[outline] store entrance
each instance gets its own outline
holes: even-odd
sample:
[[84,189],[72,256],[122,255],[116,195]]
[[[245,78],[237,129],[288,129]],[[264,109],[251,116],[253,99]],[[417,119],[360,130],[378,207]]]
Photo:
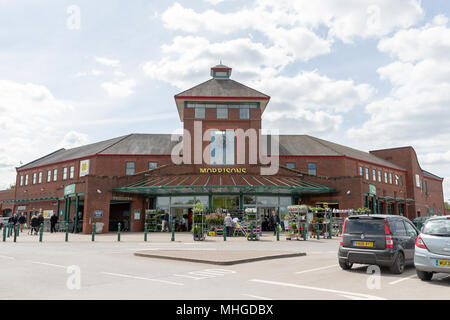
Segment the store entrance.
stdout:
[[111,202],[110,207],[109,227],[109,231],[118,231],[118,224],[121,223],[121,231],[130,231],[130,212],[131,202]]
[[190,207],[172,207],[171,210],[171,223],[170,228],[172,228],[172,223],[175,222],[175,232],[187,232],[191,230],[191,225],[190,220],[192,223],[192,208]]
[[277,208],[273,207],[259,207],[259,211],[261,219],[262,219],[262,223],[261,228],[262,226],[262,231],[273,231],[273,228],[271,220],[272,212],[273,211],[275,211],[276,214],[278,214],[278,212]]

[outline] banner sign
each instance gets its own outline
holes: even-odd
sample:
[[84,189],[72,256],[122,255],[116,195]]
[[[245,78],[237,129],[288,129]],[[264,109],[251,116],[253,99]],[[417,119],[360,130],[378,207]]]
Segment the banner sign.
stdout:
[[224,167],[221,167],[217,168],[200,168],[200,173],[226,173],[233,174],[231,173],[242,174],[246,174],[247,172],[247,168],[232,168],[228,167],[222,168]]
[[80,171],[79,176],[81,177],[85,176],[89,174],[90,162],[89,158],[88,160],[84,160],[80,161]]
[[64,189],[64,196],[66,196],[70,195],[75,194],[75,184],[73,184],[66,186]]
[[102,218],[103,216],[103,211],[101,210],[95,210],[93,216],[93,218]]
[[374,185],[369,185],[369,194],[372,195],[376,195],[377,193],[376,186]]

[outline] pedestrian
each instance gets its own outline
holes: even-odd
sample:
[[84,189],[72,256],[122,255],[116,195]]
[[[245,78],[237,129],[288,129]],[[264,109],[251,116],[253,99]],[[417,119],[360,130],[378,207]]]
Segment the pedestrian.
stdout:
[[162,232],[166,232],[169,229],[170,232],[169,221],[169,215],[167,211],[165,211],[165,213],[163,217],[162,224]]
[[18,219],[16,213],[13,213],[10,219],[9,218],[9,222],[11,222],[13,226],[14,233],[16,233],[17,229],[16,231],[16,226],[18,222]]
[[51,233],[56,232],[56,224],[58,221],[58,217],[56,213],[55,213],[51,216],[50,220],[51,226]]
[[20,232],[23,232],[23,229],[26,222],[26,218],[23,213],[21,213],[18,219],[19,227],[20,228]]
[[188,215],[188,230],[191,231],[192,229],[192,211],[190,208]]
[[[38,219],[37,215],[32,215],[30,222],[31,228],[30,232],[31,234],[32,235],[33,235],[33,231],[35,231],[36,236],[37,234]],[[31,212],[30,214],[32,214]]]
[[274,235],[276,235],[276,231],[279,223],[280,223],[280,219],[279,217],[273,209],[271,219],[271,224],[273,225]]
[[38,216],[38,225],[39,229],[42,223],[43,226],[44,222],[44,219],[43,214],[41,211]]
[[230,213],[227,213],[227,215],[224,220],[225,225],[226,229],[226,232],[227,236],[231,236],[231,232],[233,225],[233,221],[230,215]]

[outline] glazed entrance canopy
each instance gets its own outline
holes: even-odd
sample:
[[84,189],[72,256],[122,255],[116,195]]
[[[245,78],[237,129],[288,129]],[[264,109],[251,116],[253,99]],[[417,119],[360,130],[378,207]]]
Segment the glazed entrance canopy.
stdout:
[[280,175],[264,176],[252,174],[192,174],[170,175],[151,175],[134,183],[118,188],[112,190],[118,192],[149,195],[188,194],[263,194],[267,193],[274,194],[301,195],[304,194],[321,194],[335,192],[335,189],[326,187],[310,181],[305,181],[301,177]]

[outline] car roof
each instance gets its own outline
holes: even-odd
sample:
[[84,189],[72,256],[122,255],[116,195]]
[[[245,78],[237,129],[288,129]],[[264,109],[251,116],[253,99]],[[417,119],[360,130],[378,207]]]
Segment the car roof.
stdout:
[[449,219],[450,217],[450,215],[445,215],[447,216],[433,216],[429,217],[429,220],[436,220],[445,219]]
[[397,215],[392,215],[374,214],[365,214],[363,215],[357,215],[347,217],[350,218],[367,217],[374,218],[398,218],[407,219],[406,217]]

